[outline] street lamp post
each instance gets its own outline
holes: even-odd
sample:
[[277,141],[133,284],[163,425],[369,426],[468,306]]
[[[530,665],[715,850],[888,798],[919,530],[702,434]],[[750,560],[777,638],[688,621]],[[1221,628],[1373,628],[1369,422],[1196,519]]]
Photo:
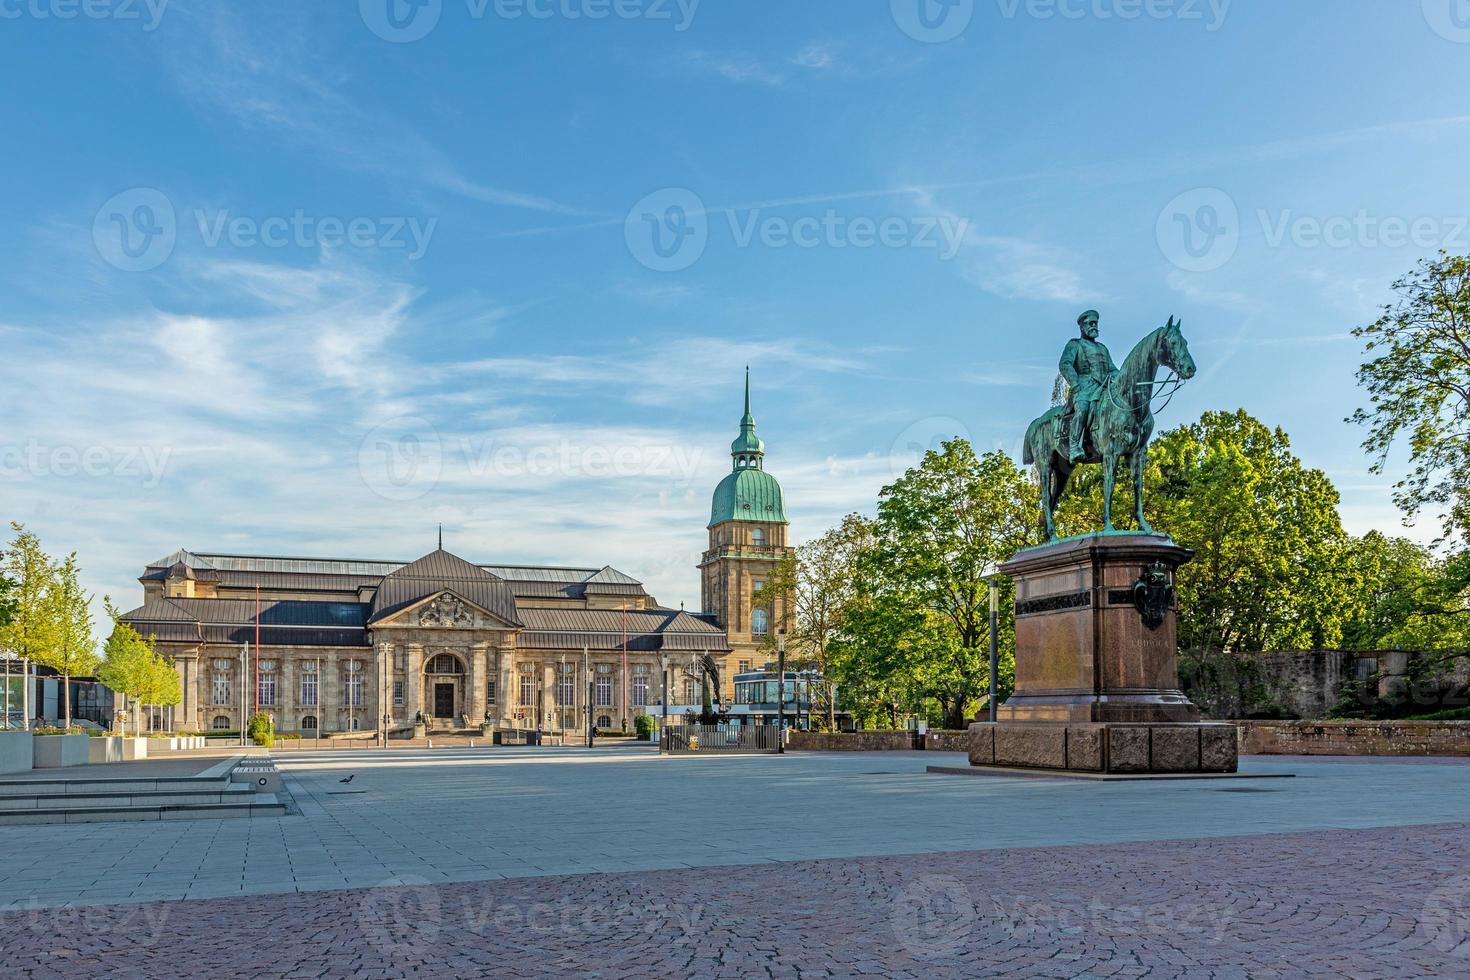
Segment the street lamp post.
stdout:
[[784,732],[785,724],[785,675],[786,671],[785,646],[785,630],[780,630],[777,635],[778,655],[778,754],[784,754],[785,738]]
[[998,672],[998,640],[997,636],[999,603],[999,593],[997,580],[993,575],[989,580],[989,721],[995,723],[998,717],[998,708],[997,704],[998,688],[997,676]]
[[668,712],[670,693],[670,687],[669,680],[670,668],[667,654],[660,654],[662,698],[662,716],[659,737],[659,755],[665,754],[665,741],[668,735]]
[[590,750],[594,745],[593,730],[593,680],[590,665],[590,655],[588,646],[584,645],[584,670],[587,680],[586,711],[586,732],[587,746]]

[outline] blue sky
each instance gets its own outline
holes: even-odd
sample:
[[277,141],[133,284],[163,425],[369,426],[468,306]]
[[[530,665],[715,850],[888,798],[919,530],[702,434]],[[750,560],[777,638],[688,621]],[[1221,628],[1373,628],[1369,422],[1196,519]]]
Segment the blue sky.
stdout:
[[643,578],[662,602],[698,604],[697,562],[712,488],[728,467],[745,364],[753,368],[757,418],[800,541],[861,508],[924,447],[956,432],[1017,455],[1026,422],[1046,407],[1057,357],[1083,307],[1097,306],[1116,356],[1171,314],[1181,316],[1201,371],[1159,420],[1164,427],[1237,406],[1289,431],[1299,454],[1338,484],[1350,529],[1398,528],[1386,478],[1372,477],[1346,416],[1359,404],[1351,327],[1371,320],[1393,280],[1440,247],[1469,250],[1470,6],[1459,0],[955,0],[486,0],[202,3],[185,0],[0,0],[4,196],[0,196],[0,326],[4,339],[6,513],[31,525],[53,551],[80,551],[90,587],[133,603],[141,565],[176,548],[410,559],[430,549],[442,521],[450,549],[477,561],[615,565]]

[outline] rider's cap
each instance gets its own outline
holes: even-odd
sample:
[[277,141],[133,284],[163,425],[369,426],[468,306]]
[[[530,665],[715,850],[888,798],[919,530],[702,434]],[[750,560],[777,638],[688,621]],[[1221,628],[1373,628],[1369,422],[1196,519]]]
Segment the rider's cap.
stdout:
[[1087,320],[1090,318],[1100,318],[1100,314],[1095,310],[1088,310],[1080,314],[1076,323],[1080,326]]

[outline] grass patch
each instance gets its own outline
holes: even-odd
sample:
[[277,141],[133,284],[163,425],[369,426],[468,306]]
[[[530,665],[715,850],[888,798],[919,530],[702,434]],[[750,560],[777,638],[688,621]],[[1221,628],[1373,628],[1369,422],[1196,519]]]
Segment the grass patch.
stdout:
[[1463,707],[1422,715],[1413,716],[1410,720],[1419,721],[1470,721],[1470,707]]

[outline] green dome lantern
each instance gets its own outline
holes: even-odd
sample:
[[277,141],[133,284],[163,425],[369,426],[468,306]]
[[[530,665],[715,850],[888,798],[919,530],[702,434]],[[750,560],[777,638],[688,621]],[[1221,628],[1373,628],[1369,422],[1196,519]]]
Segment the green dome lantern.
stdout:
[[731,445],[733,472],[717,486],[713,497],[710,527],[731,520],[786,523],[782,490],[777,480],[763,470],[764,442],[756,435],[754,418],[751,409],[749,371],[747,367],[745,398],[745,410],[740,424],[741,432]]

